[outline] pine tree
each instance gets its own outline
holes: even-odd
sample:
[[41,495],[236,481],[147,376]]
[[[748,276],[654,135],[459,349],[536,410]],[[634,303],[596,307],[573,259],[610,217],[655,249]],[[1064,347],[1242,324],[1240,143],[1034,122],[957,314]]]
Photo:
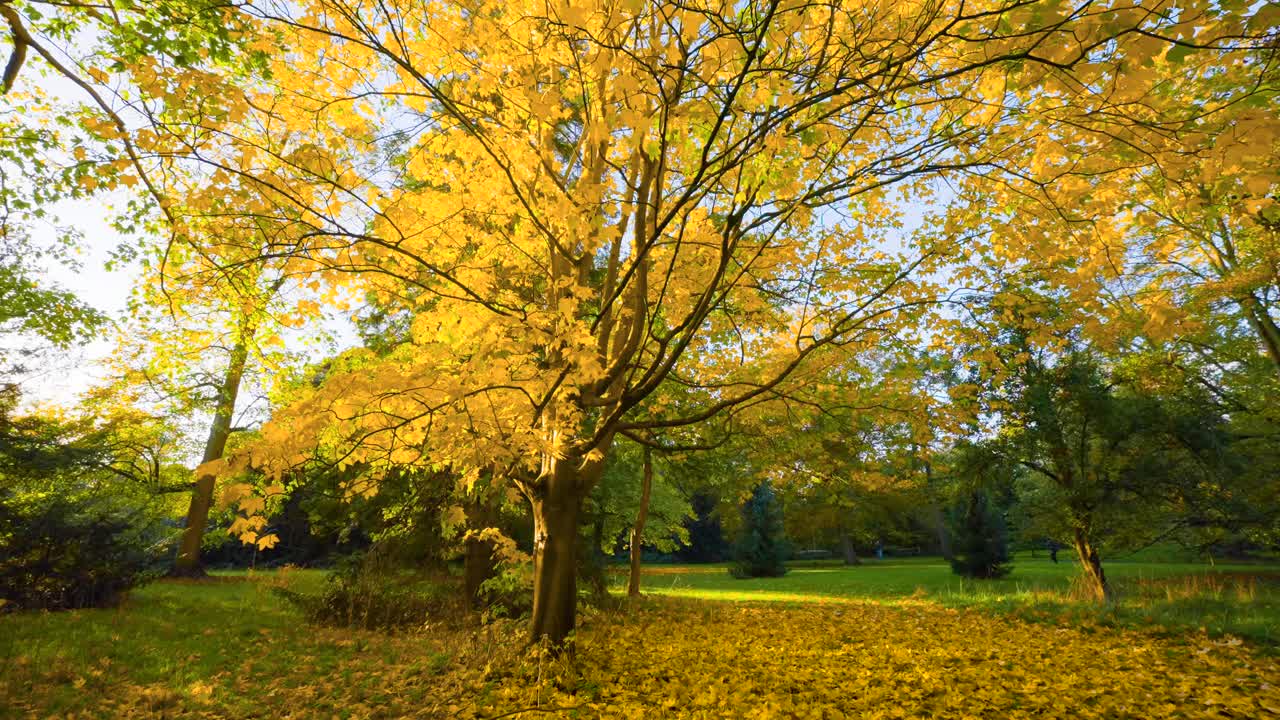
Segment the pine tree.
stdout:
[[789,544],[785,536],[781,509],[771,485],[766,480],[756,487],[751,497],[742,506],[743,523],[734,550],[734,561],[729,571],[735,578],[766,577],[779,577],[788,572],[784,562],[789,552]]
[[951,561],[953,572],[964,577],[991,579],[1003,577],[1012,570],[1008,549],[1006,526],[998,510],[992,507],[987,495],[983,492],[976,490],[971,492],[956,524],[954,555]]

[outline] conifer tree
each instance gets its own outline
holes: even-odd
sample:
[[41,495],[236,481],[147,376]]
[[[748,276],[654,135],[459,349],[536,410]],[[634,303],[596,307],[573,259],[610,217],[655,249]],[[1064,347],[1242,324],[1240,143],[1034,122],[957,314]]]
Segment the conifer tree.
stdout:
[[755,487],[751,497],[742,506],[742,525],[734,550],[734,561],[729,571],[734,577],[742,579],[753,577],[779,577],[788,572],[784,562],[789,552],[789,544],[785,536],[782,512],[773,489],[767,480]]
[[951,561],[953,572],[964,577],[994,579],[1007,575],[1012,569],[1008,550],[1007,529],[998,509],[992,507],[987,494],[979,490],[974,490],[970,494],[957,520],[955,530],[955,552]]

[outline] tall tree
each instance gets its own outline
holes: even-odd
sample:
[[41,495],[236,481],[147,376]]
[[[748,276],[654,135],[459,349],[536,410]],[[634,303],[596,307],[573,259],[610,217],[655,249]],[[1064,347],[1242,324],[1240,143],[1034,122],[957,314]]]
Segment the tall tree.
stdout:
[[[232,120],[203,135],[173,131],[202,147],[179,158],[250,178],[307,228],[295,244],[272,250],[303,258],[325,276],[403,303],[415,312],[412,341],[381,362],[330,383],[316,398],[280,412],[254,459],[283,472],[331,425],[347,424],[353,462],[372,456],[477,469],[497,463],[528,498],[535,520],[533,637],[561,644],[575,624],[577,518],[616,435],[696,423],[803,387],[812,370],[908,332],[937,293],[930,274],[964,237],[904,247],[898,227],[905,197],[927,198],[938,175],[1001,165],[1009,146],[990,141],[1017,126],[1022,109],[1001,110],[1010,77],[1026,92],[1085,67],[1104,81],[1118,81],[1126,58],[1141,43],[1196,37],[1213,5],[1194,19],[1131,2],[845,3],[820,8],[771,0],[743,5],[590,2],[445,4],[314,0],[303,3],[266,3],[254,9],[290,48],[273,67],[270,95],[252,94],[252,122],[281,129],[271,142],[245,141]],[[694,412],[634,411],[672,377],[702,401]]]

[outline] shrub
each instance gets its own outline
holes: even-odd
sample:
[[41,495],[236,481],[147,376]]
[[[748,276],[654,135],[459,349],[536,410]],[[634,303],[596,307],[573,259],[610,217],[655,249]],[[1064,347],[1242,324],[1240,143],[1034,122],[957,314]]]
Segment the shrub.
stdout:
[[996,509],[992,507],[985,493],[976,490],[970,494],[954,528],[954,553],[951,562],[953,572],[964,577],[991,579],[1003,577],[1010,572],[1007,532],[1004,520]]
[[129,590],[161,574],[164,559],[158,541],[162,539],[155,528],[137,522],[127,513],[87,498],[64,498],[51,495],[28,495],[20,500],[13,492],[0,493],[0,601],[4,609],[36,609],[53,610],[113,606]]
[[459,614],[464,610],[459,593],[449,582],[394,568],[374,554],[359,553],[340,560],[326,579],[326,583],[319,593],[301,593],[285,587],[272,588],[275,592],[300,610],[308,622],[320,625],[382,630],[390,630],[421,625],[436,617]]
[[735,578],[766,577],[779,577],[788,572],[784,562],[790,553],[790,547],[785,537],[781,509],[770,484],[766,481],[757,486],[742,508],[743,523],[734,550],[734,560],[729,570]]

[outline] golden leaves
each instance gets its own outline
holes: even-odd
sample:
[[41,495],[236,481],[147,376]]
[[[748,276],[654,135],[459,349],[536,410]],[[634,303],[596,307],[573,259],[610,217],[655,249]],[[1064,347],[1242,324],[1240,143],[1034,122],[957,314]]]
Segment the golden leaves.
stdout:
[[1279,670],[1273,660],[1224,646],[1185,647],[1129,632],[1050,627],[913,603],[895,607],[847,602],[825,602],[800,606],[649,600],[630,614],[590,616],[576,635],[577,665],[521,668],[485,702],[467,703],[466,716],[490,716],[524,707],[573,708],[577,714],[605,718],[680,717],[910,718],[1063,717],[1182,717],[1225,709],[1239,717],[1261,717],[1280,701],[1280,691],[1268,679]]

